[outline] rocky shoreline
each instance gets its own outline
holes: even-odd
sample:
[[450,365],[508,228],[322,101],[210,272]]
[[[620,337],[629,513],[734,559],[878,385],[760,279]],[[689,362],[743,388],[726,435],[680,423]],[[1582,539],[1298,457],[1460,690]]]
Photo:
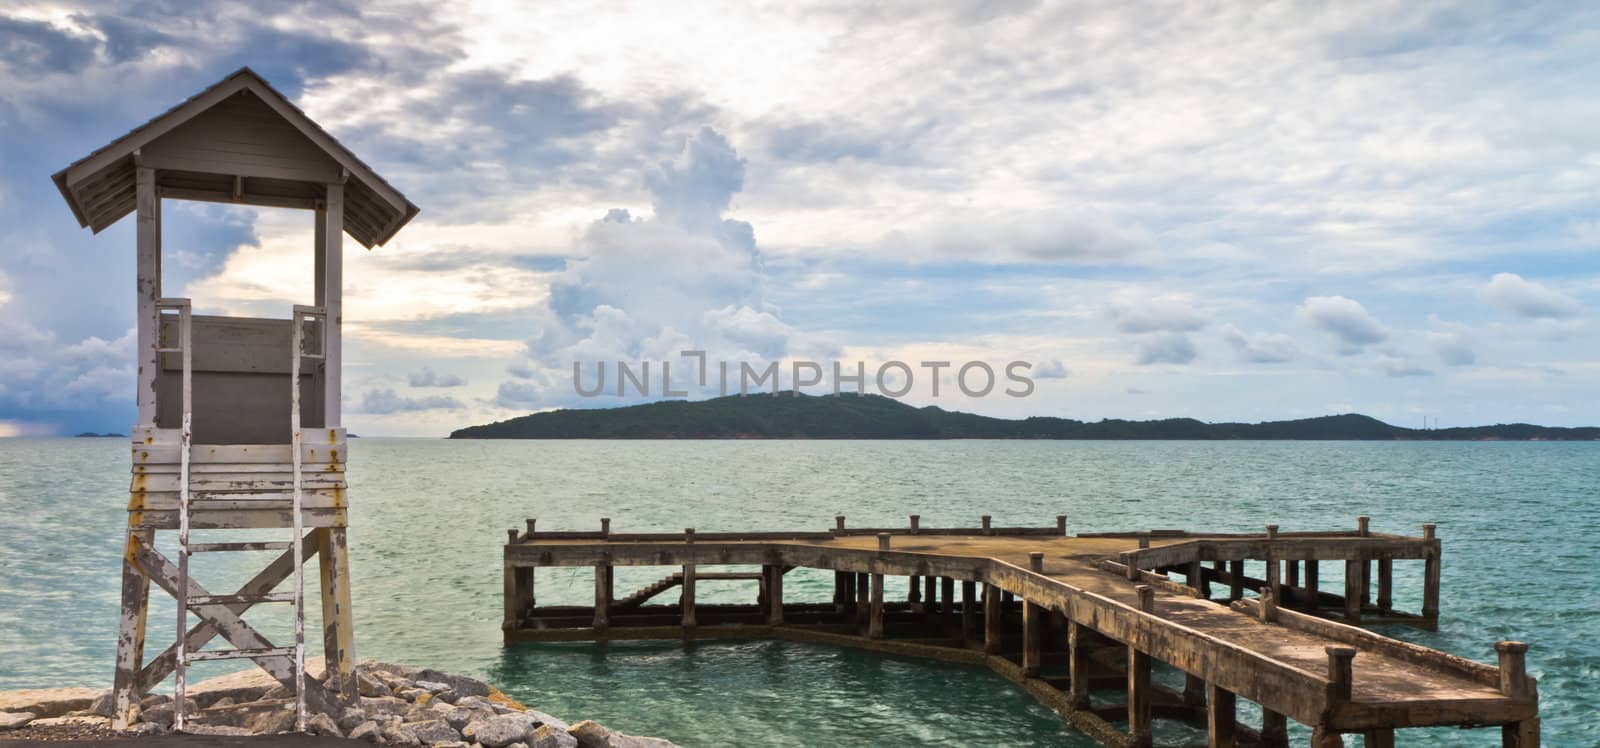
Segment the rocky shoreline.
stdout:
[[[570,723],[520,704],[486,682],[419,667],[367,660],[358,664],[359,706],[340,707],[337,714],[307,711],[307,733],[411,748],[677,748],[669,740],[616,733],[591,720]],[[137,720],[125,731],[111,730],[111,692],[82,688],[0,692],[0,740],[78,741],[170,734],[173,718],[172,697],[150,694],[140,704]],[[187,689],[189,721],[184,733],[227,736],[284,734],[294,729],[294,700],[291,692],[260,671],[250,671],[203,681]],[[308,677],[320,677],[324,667],[320,660],[308,662]]]

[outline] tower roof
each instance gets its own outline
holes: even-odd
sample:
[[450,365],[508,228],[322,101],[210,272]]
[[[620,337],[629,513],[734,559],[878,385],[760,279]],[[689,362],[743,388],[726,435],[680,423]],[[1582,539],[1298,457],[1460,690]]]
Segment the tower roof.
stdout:
[[409,200],[247,66],[54,174],[53,179],[80,224],[98,233],[135,209],[136,165],[158,169],[157,184],[163,196],[263,206],[314,208],[323,197],[323,185],[339,181],[345,185],[345,231],[367,248],[385,243],[420,210]]

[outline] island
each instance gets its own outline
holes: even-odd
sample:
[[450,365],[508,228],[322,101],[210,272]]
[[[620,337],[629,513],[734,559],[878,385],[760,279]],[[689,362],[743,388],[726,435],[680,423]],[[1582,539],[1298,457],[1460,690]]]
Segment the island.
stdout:
[[787,392],[727,396],[699,401],[664,401],[606,409],[562,409],[535,413],[498,422],[459,429],[450,434],[451,439],[1043,439],[1066,440],[1379,440],[1600,441],[1600,427],[1548,427],[1521,423],[1434,429],[1414,429],[1395,426],[1365,415],[1349,414],[1256,423],[1208,423],[1187,417],[1140,421],[1109,419],[1092,422],[1047,416],[1011,420],[947,410],[934,406],[917,407],[885,396],[848,393],[818,396]]

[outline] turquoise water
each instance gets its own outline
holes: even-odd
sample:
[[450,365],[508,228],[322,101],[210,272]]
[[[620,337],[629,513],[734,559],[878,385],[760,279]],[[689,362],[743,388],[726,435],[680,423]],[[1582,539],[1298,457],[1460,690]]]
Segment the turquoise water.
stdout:
[[[595,718],[625,732],[662,735],[692,745],[1090,745],[1020,691],[988,671],[789,642],[500,646],[500,552],[506,529],[538,516],[541,529],[588,529],[610,516],[615,530],[824,529],[841,513],[853,524],[900,524],[913,512],[927,525],[974,524],[985,513],[1001,524],[1046,524],[1065,513],[1073,532],[1174,527],[1246,532],[1275,521],[1285,530],[1353,527],[1356,515],[1371,514],[1375,530],[1416,533],[1423,522],[1437,522],[1444,547],[1441,631],[1431,634],[1395,627],[1385,633],[1488,662],[1497,638],[1531,642],[1530,671],[1539,678],[1545,745],[1600,746],[1600,595],[1588,581],[1600,556],[1600,445],[1584,443],[1100,442],[472,442],[364,439],[351,443],[352,549],[358,655],[414,662],[488,677],[531,705],[559,715]],[[128,476],[123,440],[0,440],[0,688],[109,683],[118,601],[118,567]],[[539,601],[585,603],[593,590],[587,574],[547,570],[538,577]],[[1497,730],[1402,733],[1406,746],[1498,745]],[[199,578],[213,591],[232,591],[254,561],[237,559]],[[788,580],[785,597],[827,599],[832,578],[816,575]],[[1415,610],[1421,569],[1396,563],[1396,600]],[[158,597],[151,614],[151,648],[170,642],[174,613]],[[702,600],[745,600],[750,594],[735,583],[705,584]],[[659,574],[619,569],[619,591]],[[288,630],[286,621],[253,615],[270,637]]]

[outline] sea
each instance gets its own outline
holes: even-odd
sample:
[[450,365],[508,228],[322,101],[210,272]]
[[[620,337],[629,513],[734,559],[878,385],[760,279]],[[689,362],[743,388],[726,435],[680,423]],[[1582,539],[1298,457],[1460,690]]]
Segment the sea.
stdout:
[[[610,517],[613,531],[824,530],[842,513],[852,525],[902,525],[915,513],[925,526],[975,526],[986,513],[999,525],[1049,525],[1066,514],[1070,532],[1179,528],[1224,532],[1259,531],[1270,522],[1286,531],[1354,529],[1358,515],[1369,515],[1375,531],[1418,534],[1423,523],[1436,523],[1443,546],[1441,622],[1437,633],[1383,626],[1381,633],[1490,663],[1497,639],[1528,641],[1530,673],[1538,678],[1544,746],[1600,746],[1600,595],[1593,580],[1600,556],[1600,443],[1452,442],[720,441],[474,441],[364,438],[352,440],[348,465],[356,655],[481,676],[534,708],[571,720],[594,719],[623,732],[665,737],[685,746],[1094,746],[1014,685],[983,669],[810,644],[760,641],[502,645],[501,552],[507,530],[535,517],[541,530],[589,530]],[[129,478],[128,446],[124,439],[0,439],[0,689],[110,684],[119,604],[119,570]],[[593,601],[588,571],[540,570],[536,589],[542,605]],[[266,559],[215,553],[194,574],[212,592],[230,592]],[[1401,745],[1498,746],[1499,730],[1402,730]],[[177,618],[171,601],[154,591],[147,653],[170,644]],[[831,574],[796,571],[784,586],[789,600],[830,599]],[[1396,599],[1400,608],[1420,608],[1421,562],[1396,562]],[[752,600],[748,582],[703,582],[698,597],[707,602]],[[290,618],[279,607],[247,616],[275,641],[291,639]],[[626,568],[617,574],[619,595],[664,573]],[[1180,725],[1158,731],[1158,743],[1204,742],[1203,735]],[[227,663],[202,663],[192,679],[229,671]]]

